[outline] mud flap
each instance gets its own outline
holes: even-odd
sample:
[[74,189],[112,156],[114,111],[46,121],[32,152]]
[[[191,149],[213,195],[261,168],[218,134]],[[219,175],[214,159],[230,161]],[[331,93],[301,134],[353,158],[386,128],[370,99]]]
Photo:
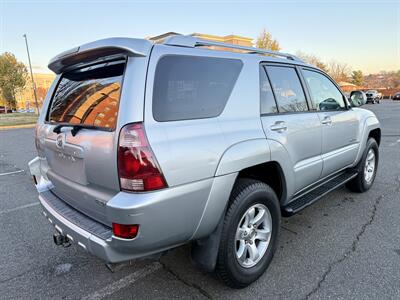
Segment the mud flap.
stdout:
[[191,248],[191,257],[196,266],[202,270],[206,272],[213,272],[216,265],[219,247],[221,235],[223,227],[225,212],[221,218],[216,228],[208,237],[194,241]]

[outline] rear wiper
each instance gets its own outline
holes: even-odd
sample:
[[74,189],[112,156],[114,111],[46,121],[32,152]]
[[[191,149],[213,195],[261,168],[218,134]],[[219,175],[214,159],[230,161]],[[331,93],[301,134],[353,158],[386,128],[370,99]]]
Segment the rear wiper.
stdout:
[[75,136],[78,132],[80,130],[84,128],[87,129],[97,129],[96,127],[91,125],[78,124],[72,125],[74,124],[60,124],[55,127],[54,126],[53,132],[58,134],[61,133],[61,128],[66,127],[72,127],[71,134],[73,136]]

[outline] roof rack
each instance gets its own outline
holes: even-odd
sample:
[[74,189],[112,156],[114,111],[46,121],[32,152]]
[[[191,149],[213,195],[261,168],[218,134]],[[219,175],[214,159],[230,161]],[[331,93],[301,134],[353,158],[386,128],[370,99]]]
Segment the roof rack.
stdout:
[[201,39],[191,36],[180,35],[176,35],[170,37],[165,40],[164,44],[166,45],[186,47],[191,47],[214,46],[226,48],[235,49],[246,51],[250,53],[261,54],[265,54],[272,55],[285,58],[296,61],[303,62],[302,60],[297,57],[293,55],[276,51],[260,49],[259,48],[243,46],[218,42],[207,40]]

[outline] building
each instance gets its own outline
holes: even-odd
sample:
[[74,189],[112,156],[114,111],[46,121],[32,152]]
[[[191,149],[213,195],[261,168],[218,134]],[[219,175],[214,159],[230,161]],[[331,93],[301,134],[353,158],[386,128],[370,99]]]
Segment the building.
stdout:
[[[47,92],[55,78],[55,74],[51,73],[34,73],[33,75],[36,86],[38,102],[40,108],[47,93]],[[17,109],[26,109],[35,108],[35,100],[32,85],[32,81],[29,75],[26,80],[26,84],[23,90],[17,93],[16,96],[17,105]]]
[[[199,38],[207,40],[215,41],[220,42],[237,45],[243,46],[247,46],[252,47],[253,45],[253,38],[246,37],[237,35],[233,35],[220,36],[208,34],[198,33],[193,33],[189,35]],[[171,36],[177,35],[181,35],[180,33],[172,32],[168,32],[166,33],[152,37],[148,37],[149,40],[154,42],[157,43],[161,43],[167,38]]]
[[360,87],[359,87],[351,83],[342,81],[340,82],[338,82],[338,84],[344,93],[345,92],[350,92],[354,90],[358,90],[362,88]]

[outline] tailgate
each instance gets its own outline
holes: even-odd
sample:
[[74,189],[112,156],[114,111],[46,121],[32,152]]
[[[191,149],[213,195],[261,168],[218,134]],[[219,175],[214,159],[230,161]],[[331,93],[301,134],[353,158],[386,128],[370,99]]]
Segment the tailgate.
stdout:
[[[131,122],[142,121],[143,96],[147,58],[130,56],[125,50],[118,55],[113,47],[112,55],[100,56],[105,52],[99,52],[95,48],[96,55],[89,56],[85,45],[85,54],[81,60],[77,59],[81,53],[74,53],[72,58],[60,58],[61,63],[53,60],[50,66],[60,74],[57,84],[45,103],[36,132],[36,142],[39,155],[47,161],[45,173],[53,185],[52,192],[61,199],[80,211],[102,223],[110,225],[106,215],[106,203],[115,195],[120,192],[117,164],[117,148],[119,131],[122,125]],[[135,82],[123,83],[132,79],[136,78]],[[69,65],[65,62],[74,62],[74,66]],[[132,92],[133,85],[137,90]],[[136,65],[136,70],[130,70]],[[143,89],[138,91],[138,85]],[[122,96],[128,94],[129,98]]]

